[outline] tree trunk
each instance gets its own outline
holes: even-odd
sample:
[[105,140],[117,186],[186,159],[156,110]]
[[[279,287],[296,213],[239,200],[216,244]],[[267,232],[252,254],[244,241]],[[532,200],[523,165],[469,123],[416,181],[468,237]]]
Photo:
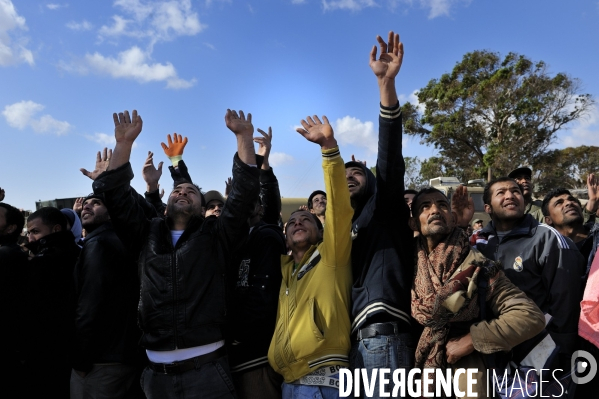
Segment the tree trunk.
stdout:
[[490,166],[489,165],[488,170],[487,182],[490,182],[492,179],[492,167]]

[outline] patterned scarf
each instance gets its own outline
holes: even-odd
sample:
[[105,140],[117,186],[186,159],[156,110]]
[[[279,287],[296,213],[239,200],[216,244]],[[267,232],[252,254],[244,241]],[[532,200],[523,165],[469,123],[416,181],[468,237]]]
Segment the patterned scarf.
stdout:
[[[473,294],[470,299],[466,294],[469,287],[470,281],[477,282],[478,275],[484,267],[486,274],[494,278],[499,270],[490,260],[484,263],[474,262],[468,265],[462,265],[471,250],[468,238],[462,229],[454,228],[445,240],[437,245],[433,252],[428,255],[425,241],[422,237],[418,240],[416,258],[417,269],[412,290],[412,313],[414,318],[425,327],[417,346],[415,368],[447,368],[445,347],[448,339],[450,323],[470,321],[476,321],[479,317],[478,294]],[[461,291],[461,295],[465,300],[457,312],[453,313],[442,305],[451,295]],[[490,283],[486,299],[492,294],[493,287]]]

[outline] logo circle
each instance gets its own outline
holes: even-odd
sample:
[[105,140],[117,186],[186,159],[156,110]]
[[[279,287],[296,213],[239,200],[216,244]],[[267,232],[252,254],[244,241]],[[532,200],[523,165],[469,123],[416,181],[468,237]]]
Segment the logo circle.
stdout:
[[[583,350],[579,350],[574,352],[571,358],[571,362],[572,378],[573,382],[580,385],[585,384],[591,381],[596,375],[598,370],[598,366],[597,361],[589,352]],[[589,370],[587,375],[583,377],[579,377],[576,373],[581,373],[586,371],[587,369]],[[577,360],[582,357],[585,360]]]

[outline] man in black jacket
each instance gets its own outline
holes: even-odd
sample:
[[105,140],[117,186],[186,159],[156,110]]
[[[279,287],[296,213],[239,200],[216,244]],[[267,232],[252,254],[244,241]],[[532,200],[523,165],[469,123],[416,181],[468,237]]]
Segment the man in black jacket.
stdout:
[[[1,335],[3,342],[11,343],[6,349],[0,372],[0,384],[9,392],[17,392],[21,387],[23,372],[20,360],[22,347],[18,344],[22,338],[19,329],[19,319],[22,313],[23,289],[26,279],[27,256],[17,244],[19,237],[24,225],[24,218],[22,212],[8,204],[0,202],[0,312],[5,320],[6,325],[11,327],[1,329]],[[3,192],[0,189],[0,198]]]
[[108,212],[101,196],[91,194],[83,202],[81,217],[83,226],[88,233],[74,273],[76,294],[75,323],[75,336],[73,350],[73,371],[71,375],[71,399],[92,397],[98,398],[123,398],[134,380],[135,374],[135,358],[137,343],[140,334],[135,323],[136,311],[136,301],[139,290],[134,263],[128,256],[123,245],[113,230]]
[[260,164],[260,198],[256,200],[253,212],[249,220],[250,234],[241,244],[233,257],[233,265],[238,272],[233,274],[233,299],[230,307],[229,318],[230,332],[228,351],[235,385],[239,399],[275,399],[281,397],[281,385],[284,379],[269,365],[267,356],[271,339],[274,333],[282,278],[281,267],[281,257],[286,251],[285,239],[282,230],[278,225],[281,203],[278,181],[268,161],[271,147],[272,131],[269,127],[269,134],[258,128],[263,137],[257,137],[253,139],[260,144],[257,157]]
[[177,185],[168,198],[165,218],[147,219],[132,193],[129,181],[133,176],[129,161],[132,145],[142,129],[142,121],[135,110],[131,117],[128,111],[114,116],[116,145],[107,170],[95,180],[93,186],[96,194],[103,193],[115,230],[131,254],[139,255],[138,265],[140,274],[141,292],[138,310],[138,323],[143,333],[140,343],[146,350],[150,363],[142,375],[142,386],[148,398],[174,398],[185,392],[185,398],[234,397],[234,392],[224,347],[226,266],[232,249],[250,231],[247,222],[259,190],[258,172],[252,137],[254,128],[251,122],[251,114],[246,118],[243,112],[227,110],[225,118],[227,127],[236,134],[238,151],[234,158],[232,189],[221,217],[202,218],[202,200],[199,188],[190,182]]
[[26,286],[24,292],[23,328],[25,365],[28,378],[25,387],[27,397],[34,398],[48,397],[57,398],[65,398],[69,396],[69,384],[71,369],[69,352],[71,348],[73,335],[73,310],[74,292],[73,273],[80,249],[75,243],[73,233],[66,229],[67,219],[57,208],[47,207],[38,210],[30,215],[27,221],[27,228],[30,242],[26,245],[33,257],[28,261]]
[[[402,154],[402,120],[394,81],[400,69],[403,57],[403,45],[399,40],[399,35],[390,32],[388,43],[377,37],[381,50],[380,59],[376,59],[376,45],[370,53],[370,65],[377,79],[380,92],[379,136],[376,176],[362,163],[354,161],[346,163],[346,173],[350,196],[354,210],[352,233],[354,237],[352,248],[352,263],[354,283],[352,289],[352,336],[354,340],[350,357],[350,368],[366,368],[369,372],[376,368],[413,368],[416,339],[411,335],[410,292],[412,284],[414,244],[413,233],[408,224],[410,210],[404,199],[404,182],[405,166]],[[374,389],[375,396],[379,394],[378,380]]]

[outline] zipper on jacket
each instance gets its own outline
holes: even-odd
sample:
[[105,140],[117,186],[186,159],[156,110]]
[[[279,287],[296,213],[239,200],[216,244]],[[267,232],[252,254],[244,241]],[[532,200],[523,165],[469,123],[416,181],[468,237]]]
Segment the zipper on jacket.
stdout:
[[174,329],[175,349],[179,348],[178,347],[178,343],[177,322],[177,291],[176,272],[175,274],[176,268],[176,252],[173,247],[173,251],[171,255],[171,273],[173,288],[173,321]]

